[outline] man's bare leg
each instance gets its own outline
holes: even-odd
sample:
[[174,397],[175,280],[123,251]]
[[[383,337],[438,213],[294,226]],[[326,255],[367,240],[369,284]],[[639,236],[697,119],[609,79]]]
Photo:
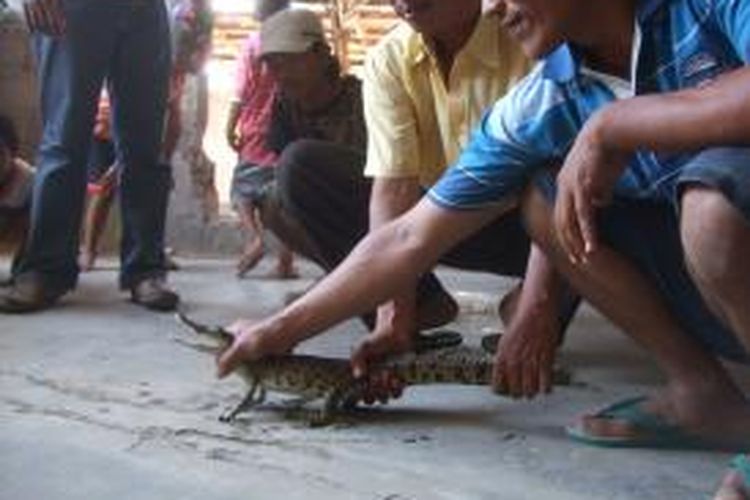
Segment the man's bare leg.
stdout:
[[[570,284],[612,321],[626,332],[652,355],[667,377],[666,386],[643,405],[643,411],[656,415],[696,436],[715,441],[720,446],[749,439],[750,419],[750,408],[744,396],[717,359],[681,330],[656,289],[627,259],[603,245],[583,264],[573,265],[561,249],[552,225],[551,207],[539,192],[533,191],[526,200],[525,210],[532,239],[541,247]],[[637,437],[637,429],[629,422],[588,416],[580,423],[588,434],[604,437]]]
[[719,191],[702,187],[691,187],[683,194],[682,205],[681,233],[687,266],[697,286],[713,313],[717,316],[736,333],[748,352],[750,352],[750,309],[747,305],[750,292],[750,225]]

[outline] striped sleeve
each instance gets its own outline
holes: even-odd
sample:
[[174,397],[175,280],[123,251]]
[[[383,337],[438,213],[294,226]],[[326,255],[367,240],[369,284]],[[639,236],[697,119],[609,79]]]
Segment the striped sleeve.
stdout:
[[719,28],[727,37],[739,56],[746,64],[750,63],[750,2],[743,0],[713,0],[708,2],[710,5],[711,13]]
[[457,161],[428,192],[429,198],[437,204],[446,208],[460,210],[479,209],[507,203],[519,195],[540,167],[548,166],[563,158],[580,127],[575,111],[575,103],[568,100],[560,85],[544,78],[540,65],[505,97],[496,103],[484,117],[473,133],[469,142]]

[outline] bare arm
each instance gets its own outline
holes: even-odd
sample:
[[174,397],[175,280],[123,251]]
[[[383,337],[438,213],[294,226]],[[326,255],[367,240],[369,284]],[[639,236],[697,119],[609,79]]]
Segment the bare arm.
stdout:
[[558,195],[555,207],[555,223],[563,247],[572,262],[582,262],[597,246],[597,236],[594,221],[596,208],[606,203],[621,173],[627,165],[627,158],[635,151],[641,149],[666,152],[673,151],[688,151],[720,145],[745,145],[750,143],[750,79],[750,68],[743,68],[724,75],[704,87],[657,95],[642,96],[613,103],[595,114],[585,125],[568,156],[558,178]]
[[682,151],[713,146],[744,144],[750,143],[750,68],[742,68],[724,75],[704,87],[664,94],[643,96],[616,102],[601,111],[598,115],[596,124],[605,147],[627,152],[643,149],[657,151]]
[[417,277],[430,268],[444,251],[497,216],[498,211],[449,211],[424,198],[419,204],[402,216],[372,232],[358,244],[342,264],[305,295],[282,311],[254,325],[241,329],[236,342],[219,360],[219,375],[227,375],[244,359],[255,359],[274,352],[285,352],[301,341],[317,334],[337,323],[355,315],[374,308],[406,286],[412,286]]
[[[377,178],[373,185],[370,203],[370,232],[378,229],[399,216],[414,206],[420,199],[422,189],[416,177],[405,177],[403,178]],[[376,331],[401,336],[404,345],[408,344],[411,336],[416,329],[415,311],[416,307],[416,285],[412,283],[390,301],[378,308]]]

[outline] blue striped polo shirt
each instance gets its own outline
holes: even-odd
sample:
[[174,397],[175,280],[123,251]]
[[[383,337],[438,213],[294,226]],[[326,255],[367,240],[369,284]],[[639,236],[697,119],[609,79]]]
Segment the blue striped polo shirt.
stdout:
[[[634,95],[661,93],[700,86],[722,74],[741,67],[750,61],[750,0],[642,0],[638,6],[635,22],[636,30],[632,76],[630,82],[586,69],[573,46],[566,44],[559,46],[534,68],[531,73],[490,109],[473,132],[469,143],[457,161],[428,193],[429,198],[441,206],[452,209],[476,209],[506,203],[521,192],[540,168],[561,164],[587,119],[600,108],[623,95],[621,87],[625,86]],[[617,185],[616,194],[624,197],[673,199],[674,178],[682,165],[692,157],[692,153],[662,154],[649,151],[637,151]]]

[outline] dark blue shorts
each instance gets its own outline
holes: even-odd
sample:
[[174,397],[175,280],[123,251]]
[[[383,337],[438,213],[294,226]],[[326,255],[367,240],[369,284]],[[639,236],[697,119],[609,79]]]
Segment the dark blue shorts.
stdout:
[[[656,197],[652,199],[632,199],[617,197],[611,205],[600,212],[598,224],[601,240],[633,261],[641,271],[652,279],[683,329],[717,355],[739,362],[750,363],[750,354],[745,351],[738,339],[708,308],[685,267],[679,228],[679,197],[687,185],[701,185],[718,189],[741,212],[750,225],[750,148],[716,148],[699,153],[689,161],[670,179],[672,196]],[[555,195],[555,174],[546,171],[538,177],[536,184],[550,201]]]
[[695,156],[692,160],[684,165],[677,176],[675,186],[674,202],[679,208],[679,197],[684,188],[691,184],[696,184],[714,188],[723,193],[730,203],[742,213],[750,224],[750,148],[712,148],[704,151]]

